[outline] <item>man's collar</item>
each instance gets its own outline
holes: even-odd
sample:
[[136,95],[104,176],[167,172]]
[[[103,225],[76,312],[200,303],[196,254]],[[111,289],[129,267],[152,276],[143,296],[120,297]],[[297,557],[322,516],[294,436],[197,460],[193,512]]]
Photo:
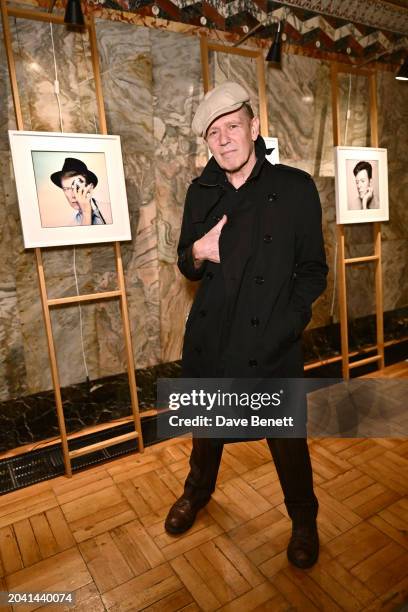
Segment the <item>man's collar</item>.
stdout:
[[[196,180],[201,185],[210,187],[222,185],[225,183],[226,177],[225,171],[219,166],[214,157],[211,157],[200,176]],[[268,151],[267,151],[264,139],[259,135],[255,143],[255,148],[256,162],[248,179],[248,181],[257,177],[258,176]]]

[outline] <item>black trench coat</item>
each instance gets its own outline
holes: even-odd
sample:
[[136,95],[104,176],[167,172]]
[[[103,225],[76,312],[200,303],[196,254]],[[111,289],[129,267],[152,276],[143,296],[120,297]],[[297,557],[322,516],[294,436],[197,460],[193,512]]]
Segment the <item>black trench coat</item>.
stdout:
[[226,199],[226,176],[212,157],[202,174],[190,184],[187,194],[178,249],[178,268],[189,280],[201,282],[186,324],[182,362],[184,377],[236,377],[240,378],[281,377],[303,377],[303,359],[300,340],[301,333],[311,319],[311,304],[325,290],[327,270],[321,224],[321,207],[317,189],[310,175],[300,170],[279,164],[271,165],[265,158],[266,147],[262,138],[258,137],[255,146],[257,162],[250,178],[241,188],[243,197],[239,210],[230,212],[220,237],[220,265],[206,261],[200,269],[195,270],[192,255],[192,245],[215,225],[224,212],[223,203]]

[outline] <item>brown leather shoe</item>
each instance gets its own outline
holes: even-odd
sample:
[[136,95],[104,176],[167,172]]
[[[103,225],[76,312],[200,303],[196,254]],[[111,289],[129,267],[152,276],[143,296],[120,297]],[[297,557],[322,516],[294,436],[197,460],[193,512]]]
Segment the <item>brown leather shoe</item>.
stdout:
[[287,556],[290,562],[295,566],[301,569],[306,569],[311,567],[317,562],[319,554],[319,538],[316,524],[315,522],[308,525],[293,526],[292,531],[292,536],[287,549]]
[[188,530],[193,525],[198,511],[208,503],[208,500],[194,503],[194,502],[186,497],[182,496],[174,503],[169,512],[165,521],[165,528],[168,533],[175,534],[180,534]]

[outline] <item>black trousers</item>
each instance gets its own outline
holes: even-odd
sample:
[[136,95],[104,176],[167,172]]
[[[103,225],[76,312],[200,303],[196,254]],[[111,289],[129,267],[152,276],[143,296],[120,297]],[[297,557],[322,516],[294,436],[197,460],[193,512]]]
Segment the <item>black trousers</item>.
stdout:
[[[318,502],[313,490],[313,477],[309,451],[306,439],[302,438],[268,438],[267,442],[273,458],[283,492],[285,504],[290,517],[297,522],[316,518],[318,510]],[[224,444],[213,439],[206,439],[193,437],[193,446],[190,458],[190,471],[185,482],[184,495],[196,503],[206,503],[214,492]]]

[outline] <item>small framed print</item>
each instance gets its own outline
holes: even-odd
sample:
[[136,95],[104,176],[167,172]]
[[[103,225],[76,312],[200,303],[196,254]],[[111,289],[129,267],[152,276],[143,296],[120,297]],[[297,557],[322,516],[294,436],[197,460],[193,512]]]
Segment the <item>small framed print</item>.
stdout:
[[263,137],[266,145],[267,150],[270,150],[270,153],[267,153],[266,158],[271,164],[275,165],[280,163],[279,158],[279,149],[278,138],[274,137]]
[[69,134],[45,132],[9,131],[9,136],[18,198],[25,248],[31,248],[130,240],[131,236],[125,182],[120,142],[120,137],[111,135]]
[[337,146],[335,150],[336,204],[336,218],[337,224],[363,223],[382,221],[388,221],[389,217],[387,149]]

